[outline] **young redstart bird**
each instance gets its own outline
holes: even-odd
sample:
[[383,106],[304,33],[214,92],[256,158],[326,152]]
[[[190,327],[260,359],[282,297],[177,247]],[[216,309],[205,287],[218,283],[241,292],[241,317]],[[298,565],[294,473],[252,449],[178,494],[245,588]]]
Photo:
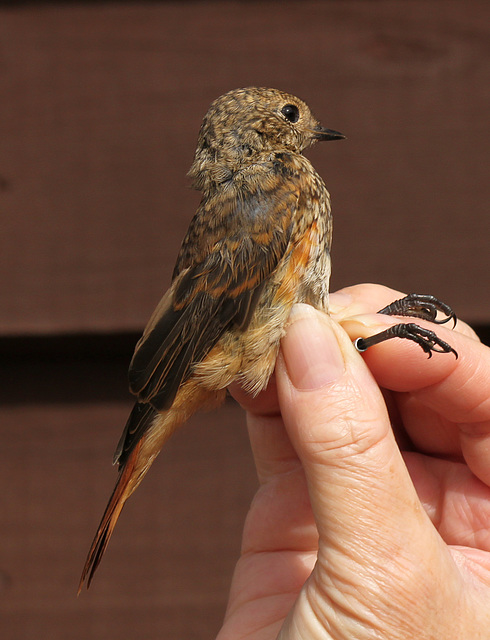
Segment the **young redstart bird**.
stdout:
[[[321,177],[301,152],[316,142],[344,139],[341,133],[321,126],[302,99],[271,88],[249,88],[230,91],[212,103],[201,125],[195,158],[189,173],[194,185],[203,195],[179,252],[170,287],[158,305],[137,345],[129,369],[130,389],[137,399],[114,455],[114,462],[119,468],[119,477],[90,549],[80,581],[79,592],[85,580],[90,583],[104,553],[125,502],[136,489],[170,435],[198,409],[215,407],[224,401],[227,386],[236,381],[254,395],[266,387],[274,368],[281,338],[293,304],[302,302],[328,313],[328,300],[332,223],[329,194]],[[414,324],[400,324],[370,338],[356,341],[359,351],[385,339],[398,336],[415,340],[426,352],[454,350],[433,333]],[[436,321],[437,310],[455,318],[450,308],[430,296],[409,296],[384,309],[384,313],[410,315]]]

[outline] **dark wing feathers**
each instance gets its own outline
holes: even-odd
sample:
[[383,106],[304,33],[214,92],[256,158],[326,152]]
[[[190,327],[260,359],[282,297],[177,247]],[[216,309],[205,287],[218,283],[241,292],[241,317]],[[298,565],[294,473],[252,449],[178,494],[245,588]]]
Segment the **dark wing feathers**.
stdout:
[[[129,374],[131,391],[142,401],[149,402],[158,410],[167,409],[171,406],[181,382],[187,378],[191,365],[202,360],[217,341],[227,327],[233,320],[236,312],[233,304],[227,300],[214,299],[202,293],[192,299],[191,303],[180,311],[173,327],[168,332],[168,315],[163,315],[161,326],[158,322],[147,338],[139,347],[135,353],[131,365]],[[175,313],[173,310],[167,314],[173,317]]]
[[[272,273],[287,250],[299,195],[296,179],[285,185],[284,180],[269,180],[268,190],[262,189],[249,198],[232,196],[223,206],[218,198],[210,198],[202,204],[191,224],[179,255],[171,288],[160,302],[136,347],[129,371],[130,390],[139,398],[116,453],[119,462],[128,455],[133,445],[148,427],[155,411],[170,408],[181,383],[190,376],[194,364],[202,361],[228,328],[234,326],[244,329],[250,320],[268,276]],[[212,231],[207,233],[206,221],[212,220]],[[153,409],[135,408],[146,407],[148,402]]]
[[129,416],[113,457],[113,464],[118,464],[120,470],[123,467],[129,456],[135,444],[139,441],[140,435],[144,433],[151,425],[158,412],[149,404],[145,404],[137,402],[134,406]]

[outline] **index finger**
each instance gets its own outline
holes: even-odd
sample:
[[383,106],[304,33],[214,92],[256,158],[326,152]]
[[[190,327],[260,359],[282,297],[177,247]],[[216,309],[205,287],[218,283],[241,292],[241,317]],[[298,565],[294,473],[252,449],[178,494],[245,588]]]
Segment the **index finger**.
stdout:
[[[440,436],[451,441],[457,436],[461,453],[473,473],[490,486],[490,349],[466,333],[451,330],[437,325],[436,331],[439,336],[453,346],[460,356],[457,360],[450,354],[435,354],[430,360],[416,345],[405,340],[390,340],[367,350],[364,356],[366,363],[380,386],[402,394],[405,410],[411,410],[416,419],[413,423],[405,419],[405,425],[411,436],[424,437],[423,431],[432,427],[420,419],[431,415],[435,429],[442,427],[447,431]],[[342,325],[352,339],[368,336],[383,330],[386,326],[400,321],[399,319],[376,315],[365,315],[345,320]],[[419,321],[422,326],[431,327],[430,323]]]
[[275,373],[271,378],[267,388],[256,396],[246,392],[238,384],[233,384],[229,389],[232,395],[247,413],[247,426],[258,478],[261,485],[265,484],[274,478],[290,472],[300,467],[300,461],[290,441],[284,426],[277,396]]

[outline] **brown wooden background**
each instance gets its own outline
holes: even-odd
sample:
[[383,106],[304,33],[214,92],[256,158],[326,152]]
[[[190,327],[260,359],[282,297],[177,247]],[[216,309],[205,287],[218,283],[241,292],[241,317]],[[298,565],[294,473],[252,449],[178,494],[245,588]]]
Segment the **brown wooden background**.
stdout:
[[219,627],[234,562],[239,551],[241,526],[256,483],[242,415],[231,402],[221,413],[199,416],[171,442],[136,495],[127,506],[92,590],[75,599],[76,584],[86,551],[114,481],[110,460],[129,408],[125,372],[134,342],[168,282],[181,238],[199,199],[185,180],[200,123],[210,101],[230,88],[252,85],[277,86],[305,98],[325,125],[346,133],[348,141],[314,148],[310,155],[332,192],[335,221],[333,288],[361,281],[379,281],[406,291],[432,292],[452,304],[460,316],[488,331],[489,202],[490,6],[487,0],[333,0],[322,2],[224,2],[0,3],[0,369],[3,404],[0,410],[0,631],[2,638],[111,639],[212,638]]

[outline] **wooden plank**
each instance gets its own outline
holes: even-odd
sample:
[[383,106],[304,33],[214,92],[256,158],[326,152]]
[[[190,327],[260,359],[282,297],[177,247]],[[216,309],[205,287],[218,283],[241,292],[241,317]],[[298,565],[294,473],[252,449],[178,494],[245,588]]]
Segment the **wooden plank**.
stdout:
[[0,411],[0,428],[2,440],[0,479],[4,488],[0,500],[0,527],[3,535],[0,550],[0,631],[3,640],[34,639],[42,628],[44,636],[55,639],[84,640],[88,637],[156,640],[162,638],[208,638],[216,635],[223,616],[232,571],[239,554],[241,530],[256,481],[241,412],[231,403],[218,413],[200,415],[173,438],[134,497],[127,503],[103,563],[89,592],[76,598],[77,584],[85,555],[115,480],[115,471],[110,464],[111,456],[130,407],[124,403],[106,403],[38,404],[4,407]]
[[432,292],[452,303],[462,317],[488,324],[490,313],[481,285],[490,270],[488,216],[489,3],[482,0],[371,1],[332,2],[290,2],[234,3],[104,3],[0,8],[0,132],[1,286],[0,334],[140,330],[166,286],[180,242],[199,197],[188,189],[185,174],[191,162],[199,124],[210,100],[230,88],[253,84],[278,86],[303,96],[326,124],[346,133],[348,141],[311,150],[311,158],[331,189],[335,214],[333,287],[365,280],[380,281],[401,289]]
[[75,598],[78,580],[90,542],[116,479],[116,471],[111,464],[112,455],[131,406],[125,378],[130,346],[125,340],[113,340],[106,355],[96,357],[99,339],[28,340],[19,358],[4,340],[1,345],[0,378],[6,382],[0,389],[0,482],[4,489],[0,495],[0,636],[6,640],[38,638],[40,628],[45,636],[53,639],[120,638],[158,639],[162,637],[212,638],[221,624],[233,567],[238,557],[243,522],[257,483],[242,412],[231,400],[219,411],[198,414],[171,439],[134,497],[125,508],[104,561],[89,592]]

